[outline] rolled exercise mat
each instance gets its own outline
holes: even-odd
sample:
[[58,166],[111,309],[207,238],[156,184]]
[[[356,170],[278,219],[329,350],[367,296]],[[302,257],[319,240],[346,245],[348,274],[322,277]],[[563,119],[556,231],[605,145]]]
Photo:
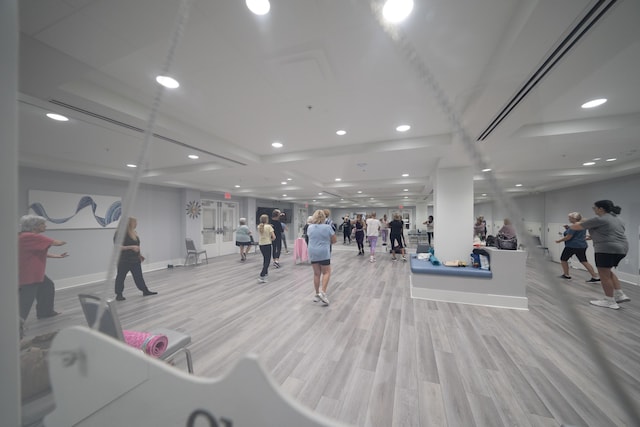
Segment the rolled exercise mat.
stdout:
[[168,344],[168,339],[166,335],[156,335],[145,332],[134,331],[130,330],[123,330],[123,334],[126,343],[136,348],[140,349],[145,353],[155,357],[160,357],[166,351]]

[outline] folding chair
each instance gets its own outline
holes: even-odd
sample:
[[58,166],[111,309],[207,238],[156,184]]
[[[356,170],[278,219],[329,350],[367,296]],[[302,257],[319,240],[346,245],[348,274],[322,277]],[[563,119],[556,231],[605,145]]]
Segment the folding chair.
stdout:
[[204,254],[207,265],[208,263],[208,258],[206,250],[197,250],[194,243],[192,239],[187,238],[185,239],[186,245],[187,255],[185,259],[184,265],[187,265],[189,258],[193,256],[197,266],[200,255]]
[[[191,342],[191,336],[185,333],[165,328],[153,328],[149,333],[156,335],[165,335],[168,339],[168,345],[166,351],[158,358],[164,361],[171,362],[180,352],[184,352],[189,373],[193,373],[193,366],[191,352],[187,347]],[[104,304],[104,309],[98,329],[99,331],[120,341],[126,342],[113,300],[109,299]],[[100,304],[103,303],[101,298],[97,296],[88,294],[78,294],[83,312],[89,326],[93,327]]]

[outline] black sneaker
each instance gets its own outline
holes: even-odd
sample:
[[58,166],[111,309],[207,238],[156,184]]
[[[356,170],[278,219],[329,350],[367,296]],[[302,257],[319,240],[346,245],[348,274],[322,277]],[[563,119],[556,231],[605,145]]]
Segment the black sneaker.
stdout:
[[559,277],[561,278],[566,279],[568,280],[573,278],[570,276],[564,275],[564,274]]
[[588,283],[595,283],[600,282],[600,278],[591,278],[588,280],[585,281]]
[[123,301],[127,299],[122,295],[117,295],[115,299],[118,301]]
[[144,292],[143,291],[143,296],[147,296],[156,295],[158,294],[158,292],[148,291]]

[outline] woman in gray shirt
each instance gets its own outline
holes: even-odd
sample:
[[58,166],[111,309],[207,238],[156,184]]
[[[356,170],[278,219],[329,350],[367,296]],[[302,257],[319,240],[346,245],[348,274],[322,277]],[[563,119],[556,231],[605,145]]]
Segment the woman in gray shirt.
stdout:
[[597,216],[569,226],[572,230],[589,230],[591,239],[594,243],[595,261],[605,295],[604,299],[589,301],[593,305],[614,309],[620,309],[618,303],[631,301],[621,289],[619,280],[612,270],[613,267],[617,267],[628,251],[628,243],[623,222],[616,216],[621,213],[621,208],[609,200],[601,200],[594,203],[593,210]]

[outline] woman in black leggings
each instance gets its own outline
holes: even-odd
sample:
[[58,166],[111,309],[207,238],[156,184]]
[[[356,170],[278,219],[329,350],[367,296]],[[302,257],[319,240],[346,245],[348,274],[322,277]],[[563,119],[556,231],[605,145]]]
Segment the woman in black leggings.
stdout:
[[[403,232],[404,226],[400,212],[393,214],[393,221],[389,222],[390,234],[390,243],[392,248],[398,247],[403,248],[404,247],[403,242]],[[397,244],[393,243],[397,240]]]
[[362,214],[357,214],[355,225],[355,236],[358,247],[358,255],[363,257],[364,253],[364,243],[363,245],[364,239],[364,222],[362,218]]

